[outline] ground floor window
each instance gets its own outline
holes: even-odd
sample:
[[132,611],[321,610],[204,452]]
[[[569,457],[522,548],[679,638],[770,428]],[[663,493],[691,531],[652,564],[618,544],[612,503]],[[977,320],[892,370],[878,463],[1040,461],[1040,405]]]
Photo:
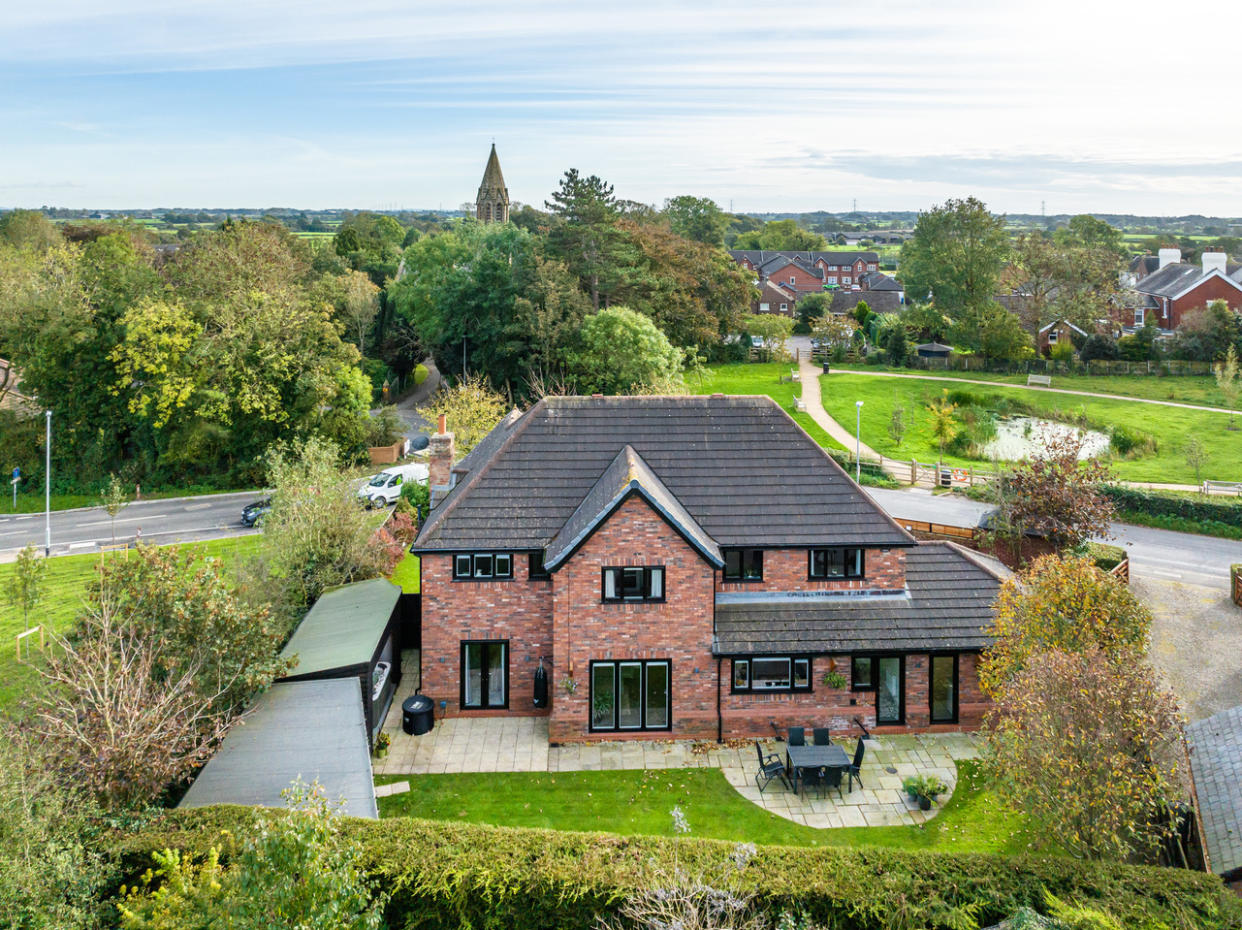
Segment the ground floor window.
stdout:
[[851,681],[852,691],[876,691],[876,722],[881,725],[903,723],[905,714],[904,685],[904,656],[885,656],[861,655],[852,657],[851,668]]
[[811,659],[786,656],[741,658],[732,660],[732,692],[791,692],[811,690]]
[[594,731],[605,730],[668,730],[671,726],[670,695],[670,662],[666,660],[594,661],[590,666],[590,729]]
[[507,709],[508,697],[508,641],[462,642],[461,707],[471,709]]
[[931,655],[930,660],[930,720],[934,723],[956,723],[958,719],[958,655]]

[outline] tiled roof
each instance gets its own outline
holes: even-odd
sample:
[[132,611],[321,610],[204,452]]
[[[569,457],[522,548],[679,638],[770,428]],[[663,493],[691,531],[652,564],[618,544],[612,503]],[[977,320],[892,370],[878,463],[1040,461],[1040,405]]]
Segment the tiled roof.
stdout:
[[878,252],[870,251],[835,251],[757,250],[729,250],[729,255],[736,261],[748,260],[757,267],[762,265],[778,255],[792,259],[799,259],[810,265],[821,258],[830,265],[841,265],[852,264],[859,259],[868,263],[878,264],[879,260]]
[[[1176,298],[1210,276],[1204,273],[1201,266],[1184,263],[1172,263],[1160,269],[1137,282],[1134,287],[1139,293],[1156,297]],[[1239,284],[1238,280],[1226,275],[1226,279],[1235,284]]]
[[693,546],[717,568],[722,568],[725,562],[718,546],[671,493],[632,447],[627,444],[617,455],[547,547],[544,564],[548,570],[554,569],[565,559],[632,494],[640,494]]
[[844,594],[833,597],[786,596],[764,600],[764,595],[717,595],[715,653],[729,655],[776,653],[812,653],[899,650],[971,650],[986,647],[992,640],[983,632],[993,619],[992,605],[1000,589],[1002,572],[977,556],[949,543],[924,542],[906,552],[906,596]]
[[830,311],[835,314],[852,312],[860,302],[865,301],[873,312],[880,313],[895,313],[900,311],[901,304],[899,292],[886,290],[876,291],[849,290],[839,289],[834,291]]
[[414,551],[441,551],[480,548],[542,550],[558,534],[626,444],[632,446],[680,505],[719,546],[832,545],[910,546],[914,543],[770,397],[715,396],[661,397],[548,397],[518,418],[497,427],[504,435],[488,437],[474,455],[457,467],[457,485],[432,512],[414,545]]
[[865,284],[868,290],[875,291],[903,291],[903,286],[892,277],[879,271],[865,273],[859,278],[860,282]]
[[1236,706],[1188,725],[1187,738],[1190,745],[1190,763],[1203,824],[1204,836],[1213,873],[1224,874],[1242,868],[1242,706]]

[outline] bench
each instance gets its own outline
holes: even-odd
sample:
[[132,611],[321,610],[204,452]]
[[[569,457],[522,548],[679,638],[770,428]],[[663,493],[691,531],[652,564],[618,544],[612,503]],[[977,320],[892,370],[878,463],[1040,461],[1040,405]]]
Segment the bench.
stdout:
[[795,407],[798,412],[806,412],[807,409],[805,400],[799,398],[795,400]]
[[1204,480],[1202,490],[1203,494],[1220,493],[1233,494],[1242,496],[1242,483],[1235,482]]
[[1032,374],[1028,375],[1027,386],[1034,386],[1051,387],[1051,377],[1046,375],[1039,375]]

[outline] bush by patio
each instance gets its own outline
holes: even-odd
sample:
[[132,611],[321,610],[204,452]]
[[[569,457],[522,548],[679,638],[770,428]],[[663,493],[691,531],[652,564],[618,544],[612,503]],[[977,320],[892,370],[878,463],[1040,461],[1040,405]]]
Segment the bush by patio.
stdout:
[[[1242,928],[1242,903],[1228,894],[1218,878],[1200,873],[1059,858],[917,853],[862,848],[814,850],[761,846],[739,880],[771,912],[801,911],[807,919],[835,930],[877,930],[894,927],[955,928],[993,924],[1026,906],[1042,909],[1048,891],[1063,900],[1105,909],[1126,927]],[[732,844],[696,839],[677,840],[463,825],[401,818],[377,821],[348,820],[342,828],[365,843],[364,866],[392,896],[385,915],[393,928],[456,926],[522,930],[577,930],[594,925],[598,914],[614,912],[622,899],[643,886],[654,868],[709,873],[734,849]],[[226,807],[170,812],[139,833],[115,839],[125,880],[131,881],[150,865],[152,852],[171,847],[201,853],[218,844],[227,859],[258,816],[273,817],[282,813]]]

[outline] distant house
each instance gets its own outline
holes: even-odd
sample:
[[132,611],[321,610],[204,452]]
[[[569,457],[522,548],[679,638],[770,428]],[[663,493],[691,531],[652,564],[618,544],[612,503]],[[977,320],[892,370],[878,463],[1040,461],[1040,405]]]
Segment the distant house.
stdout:
[[860,287],[859,279],[869,272],[879,272],[879,256],[873,251],[825,252],[811,251],[730,250],[729,255],[742,267],[756,272],[761,282],[770,278],[789,285],[802,293],[840,288]]
[[852,314],[860,302],[866,302],[871,311],[882,314],[899,312],[903,304],[904,292],[887,290],[868,291],[858,290],[834,290],[830,312],[836,314]]
[[952,347],[935,342],[931,343],[921,344],[916,347],[916,353],[920,358],[943,359],[947,359],[952,352]]
[[1141,327],[1150,321],[1162,330],[1173,331],[1179,326],[1186,313],[1216,300],[1224,300],[1232,310],[1242,309],[1242,266],[1230,262],[1224,252],[1204,252],[1200,266],[1173,260],[1165,262],[1176,250],[1161,250],[1161,267],[1135,284],[1125,302],[1122,324],[1126,326]]
[[773,313],[788,316],[793,315],[798,296],[798,292],[790,286],[769,279],[762,282],[760,286],[760,296],[752,305],[752,311],[761,314]]
[[1049,323],[1038,330],[1037,335],[1037,346],[1040,354],[1049,355],[1053,346],[1068,343],[1072,345],[1074,333],[1085,339],[1090,334],[1067,320],[1061,319]]
[[[1161,257],[1147,254],[1133,256],[1126,269],[1120,274],[1120,282],[1123,287],[1132,287],[1140,281],[1161,268]],[[1162,254],[1169,251],[1175,253],[1169,261],[1176,262],[1181,260],[1180,250],[1174,249],[1172,250],[1161,250]]]

